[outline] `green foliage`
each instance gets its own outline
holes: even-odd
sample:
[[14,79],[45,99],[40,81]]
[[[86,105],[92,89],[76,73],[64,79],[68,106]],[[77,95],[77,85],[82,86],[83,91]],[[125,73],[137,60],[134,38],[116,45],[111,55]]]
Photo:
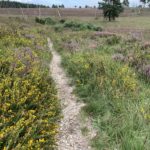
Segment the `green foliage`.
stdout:
[[57,24],[56,23],[56,21],[55,21],[51,18],[50,17],[46,18],[42,18],[36,17],[35,20],[36,22],[44,25],[44,24],[51,25]]
[[[150,90],[149,82],[145,83],[146,79],[139,75],[136,69],[139,64],[147,62],[149,55],[148,51],[149,49],[148,44],[144,44],[145,50],[141,50],[140,47],[135,40],[126,39],[108,34],[104,36],[93,35],[92,33],[83,31],[73,32],[65,31],[62,38],[58,32],[53,38],[55,44],[54,45],[62,55],[63,58],[62,63],[69,75],[73,78],[73,82],[76,86],[75,92],[86,104],[84,111],[92,118],[92,122],[96,128],[97,134],[93,140],[93,147],[98,150],[102,149],[102,150],[106,149],[110,150],[115,149],[124,150],[128,149],[143,150],[148,150],[150,146],[149,137],[150,139],[150,130],[149,126],[150,118],[149,102]],[[145,71],[149,74],[150,66],[146,66]],[[117,59],[111,57],[115,55]],[[81,129],[84,133],[85,128]]]
[[56,137],[58,129],[57,122],[59,118],[60,110],[55,87],[53,81],[49,75],[49,70],[47,65],[47,61],[51,60],[51,55],[48,49],[47,45],[47,41],[46,37],[36,31],[35,33],[32,28],[24,30],[25,29],[19,30],[18,25],[12,25],[9,27],[5,26],[1,27],[0,34],[0,100],[0,117],[1,115],[0,124],[0,149],[5,149],[9,150],[14,149],[55,149],[56,143]]
[[72,21],[68,21],[70,22],[66,22],[64,25],[64,28],[69,28],[76,31],[85,30],[99,31],[102,31],[102,28],[101,27],[97,27],[92,24],[80,23],[79,23]]
[[120,4],[120,0],[114,0],[108,1],[104,0],[104,2],[100,3],[99,4],[99,8],[102,9],[103,9],[103,14],[104,18],[109,19],[109,21],[115,20],[116,17],[119,17],[119,15],[122,11],[123,13],[123,7],[121,3]]
[[129,0],[123,0],[123,4],[128,7],[129,7]]
[[55,31],[63,30],[62,29],[62,28],[66,29],[70,29],[74,31],[90,30],[93,31],[102,31],[102,28],[100,26],[96,26],[92,24],[88,23],[81,23],[73,21],[67,21],[64,19],[59,20],[61,21],[53,20],[54,19],[47,17],[49,18],[42,18],[36,17],[35,20],[36,22],[44,25],[55,25],[54,27]]
[[59,22],[63,24],[64,23],[67,21],[64,19],[60,19],[60,21]]
[[40,5],[26,3],[22,3],[13,1],[6,0],[2,0],[1,2],[0,0],[0,8],[39,8],[37,7],[44,8],[50,8],[48,6]]
[[53,8],[64,8],[66,7],[62,4],[63,5],[57,5],[53,4],[52,7]]
[[141,0],[139,1],[145,4],[150,2],[150,0]]
[[[145,144],[145,141],[149,135],[149,128],[147,123],[149,114],[147,111],[147,115],[145,119],[142,112],[143,108],[145,113],[145,109],[140,103],[143,93],[139,91],[139,83],[135,74],[127,65],[120,64],[111,60],[108,56],[101,55],[98,53],[83,53],[77,53],[73,55],[67,55],[63,60],[63,65],[67,68],[68,72],[74,79],[77,88],[76,91],[84,101],[87,104],[84,109],[89,115],[93,117],[98,128],[98,134],[94,141],[94,145],[98,150],[101,146],[101,149],[113,149],[117,147],[119,149],[148,149],[149,145],[148,140]],[[144,98],[148,98],[146,94]],[[141,90],[144,91],[144,88]]]
[[59,32],[63,31],[64,28],[63,27],[61,24],[57,24],[54,26],[54,30],[57,32]]
[[45,24],[46,23],[44,19],[40,19],[39,17],[36,17],[35,20],[36,23]]

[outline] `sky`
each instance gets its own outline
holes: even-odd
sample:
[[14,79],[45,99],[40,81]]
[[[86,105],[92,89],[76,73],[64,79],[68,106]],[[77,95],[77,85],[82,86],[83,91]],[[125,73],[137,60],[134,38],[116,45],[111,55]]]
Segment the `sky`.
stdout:
[[[100,0],[12,0],[12,1],[27,2],[33,3],[46,5],[51,6],[53,4],[64,4],[66,8],[67,7],[74,7],[75,5],[78,6],[84,6],[86,5],[91,6],[95,6],[93,5],[97,6],[99,1],[102,1]],[[130,2],[130,6],[137,6],[141,3],[138,2],[141,0],[129,0]]]

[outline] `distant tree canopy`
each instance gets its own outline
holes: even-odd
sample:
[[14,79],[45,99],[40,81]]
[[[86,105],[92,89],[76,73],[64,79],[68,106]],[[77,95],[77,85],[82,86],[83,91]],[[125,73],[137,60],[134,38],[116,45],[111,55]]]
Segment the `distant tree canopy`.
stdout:
[[140,2],[145,3],[145,4],[150,2],[150,0],[140,0]]
[[53,8],[58,8],[58,5],[53,4],[52,7]]
[[119,1],[121,0],[103,0],[103,2],[99,2],[99,9],[103,9],[103,14],[104,18],[109,19],[109,21],[115,20],[116,17],[119,17],[120,13],[124,11],[122,10],[124,10],[121,2]]
[[128,7],[129,7],[129,0],[123,0],[123,4]]
[[140,0],[140,2],[142,2],[145,6],[147,3],[150,8],[150,0]]
[[85,8],[89,8],[89,6],[87,5],[85,5]]
[[59,8],[64,8],[66,7],[62,4],[63,5],[59,5]]
[[0,0],[0,8],[35,8],[39,7],[44,8],[50,8],[47,6],[41,5],[31,4],[18,2],[6,0],[2,0],[1,2]]
[[53,4],[52,7],[53,8],[64,8],[66,7],[62,4],[63,5],[57,5]]

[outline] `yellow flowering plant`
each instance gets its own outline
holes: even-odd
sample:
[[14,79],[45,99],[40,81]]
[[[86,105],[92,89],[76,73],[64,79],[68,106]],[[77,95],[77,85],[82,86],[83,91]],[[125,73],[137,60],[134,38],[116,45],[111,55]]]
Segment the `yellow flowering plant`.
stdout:
[[[49,71],[48,66],[46,61],[50,61],[51,55],[46,44],[47,40],[45,36],[40,35],[37,33],[32,32],[32,28],[26,31],[18,29],[16,24],[16,28],[14,25],[14,31],[10,26],[1,27],[0,35],[0,149],[4,150],[19,149],[50,149],[54,149],[56,145],[56,136],[58,131],[58,127],[57,122],[59,118],[60,108],[54,83],[49,75]],[[26,38],[25,34],[29,34],[29,33],[34,35],[34,38],[30,39]]]

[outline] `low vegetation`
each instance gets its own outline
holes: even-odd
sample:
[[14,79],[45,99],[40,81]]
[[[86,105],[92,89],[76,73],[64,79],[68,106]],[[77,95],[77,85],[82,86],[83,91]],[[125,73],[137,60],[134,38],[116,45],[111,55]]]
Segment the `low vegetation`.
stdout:
[[[76,87],[74,91],[86,105],[83,109],[84,113],[90,117],[97,134],[92,140],[91,145],[98,150],[111,150],[115,149],[124,150],[149,150],[150,144],[150,106],[149,102],[150,98],[150,42],[144,42],[145,38],[142,40],[137,36],[125,34],[121,34],[102,31],[100,24],[96,19],[92,25],[91,21],[70,21],[72,19],[36,18],[34,23],[28,24],[22,24],[0,25],[0,103],[0,149],[56,149],[56,137],[58,130],[58,121],[60,118],[60,108],[54,83],[50,76],[48,64],[52,56],[47,46],[47,35],[50,36],[55,48],[62,55],[62,66],[65,68],[68,75],[72,77],[72,84]],[[112,22],[109,24],[103,21],[103,27],[111,25],[114,29],[116,25],[125,27],[125,22],[118,24],[121,22]],[[81,130],[86,135],[88,131],[84,126]],[[142,33],[146,33],[149,27],[144,25],[145,29]],[[132,22],[132,27],[136,26]]]
[[40,18],[36,17],[35,20],[38,23],[45,25],[55,25],[54,27],[56,32],[57,31],[62,31],[64,29],[70,29],[74,31],[90,30],[93,31],[102,31],[102,28],[98,26],[92,25],[94,24],[87,23],[83,23],[72,21],[68,21],[64,19],[58,20],[57,21],[53,19],[48,17],[49,18]]
[[60,110],[55,87],[53,81],[49,75],[49,71],[48,64],[51,58],[51,54],[48,49],[47,44],[47,39],[45,30],[34,26],[34,28],[26,24],[16,24],[5,25],[1,25],[0,30],[0,119],[0,149],[8,150],[15,149],[54,149],[56,145],[56,136],[58,128],[57,122],[59,118],[59,114]]
[[44,25],[53,25],[57,23],[56,21],[49,17],[47,18],[42,18],[36,17],[35,20],[36,22]]
[[149,87],[149,61],[148,46],[142,46],[142,43],[133,38],[117,36],[118,35],[102,32],[96,34],[92,32],[83,32],[71,32],[63,33],[63,38],[57,33],[53,38],[56,49],[62,54],[63,60],[62,64],[66,69],[69,75],[73,78],[73,82],[76,86],[76,92],[87,105],[84,108],[85,112],[93,119],[93,123],[97,131],[97,136],[93,140],[92,145],[97,149],[123,149],[121,150],[130,149],[135,149],[148,150],[150,145],[149,141],[150,135],[149,120],[150,122],[149,100],[150,94]]

